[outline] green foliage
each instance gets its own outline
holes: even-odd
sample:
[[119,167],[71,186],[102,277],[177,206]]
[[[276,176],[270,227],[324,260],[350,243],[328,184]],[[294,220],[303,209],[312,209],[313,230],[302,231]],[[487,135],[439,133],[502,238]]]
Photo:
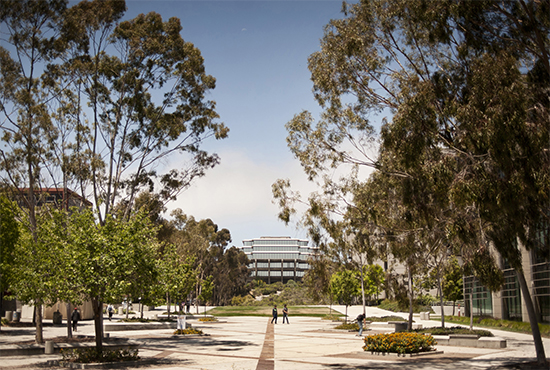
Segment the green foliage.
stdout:
[[377,299],[381,290],[383,290],[385,285],[385,274],[384,270],[381,265],[376,264],[372,264],[364,267],[365,271],[364,273],[365,279],[365,293],[366,295]]
[[443,295],[446,300],[455,302],[463,299],[463,282],[462,278],[463,274],[461,269],[455,256],[453,257],[445,270],[443,278]]
[[331,293],[335,300],[347,306],[352,304],[353,299],[361,294],[361,289],[357,271],[343,270],[332,275],[330,282],[330,289]]
[[138,349],[126,349],[106,350],[98,352],[96,348],[78,348],[74,349],[61,349],[62,358],[62,362],[75,363],[95,363],[114,362],[135,361],[139,360]]
[[335,329],[342,330],[355,331],[359,331],[359,327],[357,323],[343,323],[341,324],[336,326]]
[[[550,137],[548,87],[550,82],[549,3],[545,1],[477,1],[365,0],[344,5],[344,18],[331,21],[326,27],[320,50],[312,54],[308,60],[314,86],[313,94],[323,111],[317,123],[309,111],[298,113],[287,124],[287,144],[310,179],[321,184],[321,190],[305,201],[291,191],[289,181],[279,180],[272,188],[280,209],[280,217],[287,222],[296,212],[296,203],[303,202],[307,208],[302,219],[315,243],[337,257],[350,234],[346,230],[347,224],[359,231],[372,228],[383,234],[379,244],[405,264],[412,276],[424,275],[433,256],[444,256],[448,247],[459,248],[465,266],[491,290],[499,290],[504,281],[495,261],[505,259],[517,272],[532,326],[538,362],[545,362],[544,347],[537,330],[535,309],[522,271],[522,255],[517,240],[527,249],[548,250],[548,241],[532,232],[547,224],[550,199]],[[382,122],[378,155],[371,155],[369,144],[375,139],[371,120],[381,118]],[[375,168],[366,182],[358,175],[360,168]],[[335,167],[347,173],[341,180],[333,180]],[[499,256],[489,252],[494,247]]]
[[[378,307],[382,309],[394,312],[408,312],[409,306],[409,301],[401,301],[389,300],[385,299]],[[413,313],[428,312],[432,312],[431,307],[419,304],[416,300],[413,303]]]
[[249,295],[244,295],[246,296],[234,296],[231,300],[231,306],[245,306],[252,305],[255,301],[255,299]]
[[433,335],[440,335],[461,334],[470,334],[477,335],[485,337],[494,337],[493,333],[487,330],[482,330],[480,329],[476,330],[472,330],[472,331],[468,328],[457,326],[453,327],[447,327],[443,328],[439,327],[435,327],[419,329],[413,329],[414,332],[421,333],[429,333]]
[[14,254],[20,235],[20,226],[16,219],[18,212],[15,204],[8,199],[2,194],[0,194],[0,288],[3,292],[8,289],[10,276],[10,272],[14,267]]
[[379,334],[366,336],[364,340],[365,345],[362,347],[366,351],[388,353],[396,353],[401,354],[427,352],[432,351],[434,347],[437,343],[431,335],[427,335],[415,333],[402,332],[402,333]]

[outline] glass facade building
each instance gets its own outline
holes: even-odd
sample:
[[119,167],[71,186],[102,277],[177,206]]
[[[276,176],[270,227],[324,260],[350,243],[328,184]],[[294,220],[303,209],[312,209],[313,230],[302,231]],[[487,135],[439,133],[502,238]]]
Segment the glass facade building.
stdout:
[[252,279],[260,279],[269,284],[279,281],[285,283],[290,280],[301,281],[305,273],[310,267],[308,262],[309,258],[317,253],[317,248],[309,246],[309,241],[306,239],[299,239],[288,237],[261,237],[254,239],[247,239],[243,241],[242,251],[246,254],[250,261],[249,268]]
[[[464,298],[466,310],[468,316],[470,312],[469,296],[473,293],[473,305],[472,309],[474,315],[485,315],[508,320],[529,321],[527,307],[519,283],[516,271],[511,267],[508,261],[500,259],[500,264],[504,277],[504,284],[501,290],[496,292],[491,292],[481,285],[478,280],[471,276],[464,277]],[[533,241],[533,247],[529,250],[516,241],[513,246],[517,248],[521,254],[522,268],[533,303],[537,320],[542,323],[550,323],[550,223],[546,223],[534,231],[536,236]]]

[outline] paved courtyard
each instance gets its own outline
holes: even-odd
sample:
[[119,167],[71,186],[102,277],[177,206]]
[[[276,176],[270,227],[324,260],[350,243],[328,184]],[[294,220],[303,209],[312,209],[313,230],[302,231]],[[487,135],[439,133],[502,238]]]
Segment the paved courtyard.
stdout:
[[[437,346],[437,350],[444,353],[417,357],[376,356],[362,351],[363,340],[352,332],[334,330],[336,323],[311,317],[294,317],[290,314],[290,324],[281,324],[282,317],[277,325],[272,325],[267,317],[222,317],[219,322],[201,322],[190,320],[191,324],[204,332],[205,336],[173,336],[173,330],[166,329],[160,330],[118,331],[110,333],[111,337],[132,339],[141,343],[140,356],[150,361],[144,364],[131,364],[116,368],[131,369],[229,369],[233,370],[340,369],[497,369],[512,363],[531,361],[535,359],[534,347],[531,336],[494,330],[494,335],[508,340],[507,349],[484,349],[464,347]],[[42,355],[6,356],[0,357],[0,369],[22,369],[57,368],[47,365],[48,361],[60,359],[59,355]],[[34,328],[3,328],[0,337],[0,346],[9,346],[13,343],[34,339]],[[66,335],[65,326],[50,326],[45,328],[45,339]],[[79,326],[78,335],[93,335],[93,321],[84,321]],[[369,307],[366,316],[386,316],[394,313]],[[359,305],[348,309],[349,317],[355,317],[362,309]],[[421,321],[416,316],[415,321],[425,326],[439,326],[438,321]],[[546,354],[550,354],[550,339],[544,338]],[[364,334],[384,331],[378,325]],[[345,312],[345,307],[335,306],[338,311]]]

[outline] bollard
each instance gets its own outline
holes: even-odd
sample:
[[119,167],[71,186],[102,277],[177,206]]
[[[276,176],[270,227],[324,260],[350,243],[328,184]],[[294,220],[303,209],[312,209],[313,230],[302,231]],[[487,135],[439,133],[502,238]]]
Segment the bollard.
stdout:
[[45,344],[45,354],[53,354],[54,352],[54,345],[53,341],[46,341]]
[[8,322],[14,321],[13,320],[13,311],[6,311],[6,316],[5,316]]
[[118,313],[119,315],[123,315],[124,314],[124,310],[123,307],[119,307],[118,309]]

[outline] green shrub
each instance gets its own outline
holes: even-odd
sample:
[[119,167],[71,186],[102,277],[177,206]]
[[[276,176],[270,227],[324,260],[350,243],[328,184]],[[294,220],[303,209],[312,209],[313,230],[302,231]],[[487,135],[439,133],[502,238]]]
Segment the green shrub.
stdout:
[[341,321],[343,321],[342,320],[341,316],[336,315],[332,314],[330,315],[326,315],[321,318],[324,320]]
[[127,349],[105,350],[99,353],[95,347],[89,348],[80,348],[67,350],[61,349],[62,361],[67,362],[84,363],[111,362],[134,361],[139,360],[138,349]]
[[432,350],[433,346],[437,344],[433,337],[430,335],[425,335],[417,333],[403,332],[401,333],[379,334],[366,336],[364,339],[365,346],[362,347],[365,351],[389,353],[400,353],[398,354],[412,353],[427,352]]
[[173,334],[176,335],[181,335],[196,334],[203,335],[203,333],[202,331],[197,329],[190,328],[188,329],[179,329],[175,330]]
[[252,305],[255,301],[255,299],[249,295],[244,295],[246,296],[234,296],[231,300],[231,305],[234,306],[243,306]]
[[344,330],[354,331],[358,331],[359,329],[359,327],[357,323],[343,323],[335,327],[335,329]]
[[126,322],[139,322],[146,323],[151,321],[151,320],[144,318],[130,317],[132,318],[127,318],[121,319],[121,321]]
[[6,318],[2,318],[0,319],[1,323],[1,326],[8,326],[9,322]]
[[[394,312],[408,312],[409,308],[408,302],[404,303],[404,301],[392,301],[385,299],[377,308],[383,309]],[[423,302],[414,301],[413,306],[413,313],[428,312],[433,312],[430,306],[419,304]]]
[[440,335],[461,334],[473,334],[485,337],[494,337],[493,333],[487,330],[482,330],[482,329],[470,331],[469,328],[456,326],[454,327],[445,327],[447,328],[435,327],[412,330],[415,332],[420,333],[429,333],[433,335]]

